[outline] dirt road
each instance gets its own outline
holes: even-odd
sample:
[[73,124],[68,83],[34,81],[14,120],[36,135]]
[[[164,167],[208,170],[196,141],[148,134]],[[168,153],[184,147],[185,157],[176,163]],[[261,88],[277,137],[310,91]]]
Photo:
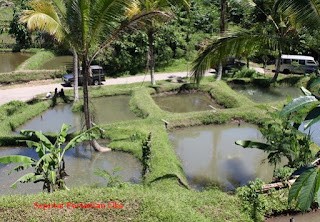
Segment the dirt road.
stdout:
[[[34,97],[39,94],[43,94],[49,92],[53,93],[56,87],[59,91],[62,87],[65,90],[69,90],[73,88],[69,87],[63,87],[61,80],[61,83],[49,84],[43,84],[43,82],[39,83],[39,85],[18,85],[11,87],[6,87],[3,89],[0,88],[0,105],[2,105],[13,100],[27,101],[32,99]],[[145,76],[138,76],[126,77],[122,78],[108,79],[102,83],[104,86],[122,84],[127,84],[139,82],[150,82],[150,74]],[[177,77],[187,77],[189,73],[185,72],[177,72],[173,73],[164,73],[156,74],[155,77],[156,80],[164,80]],[[209,73],[205,75],[213,75]]]

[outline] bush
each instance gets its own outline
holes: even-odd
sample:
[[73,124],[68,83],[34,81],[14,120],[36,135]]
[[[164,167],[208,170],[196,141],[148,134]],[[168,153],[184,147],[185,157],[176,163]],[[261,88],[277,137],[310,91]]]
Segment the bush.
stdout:
[[261,74],[257,72],[253,69],[249,69],[245,68],[244,69],[237,71],[233,74],[233,78],[256,78],[261,76]]
[[274,177],[276,181],[287,181],[292,174],[296,169],[294,168],[284,167],[279,168],[275,169],[275,170],[273,174],[273,178]]
[[264,219],[264,214],[266,210],[266,205],[267,207],[268,203],[266,199],[263,195],[260,195],[257,191],[261,190],[263,184],[262,180],[258,178],[254,181],[249,181],[248,185],[243,187],[239,187],[237,190],[237,195],[243,202],[243,206],[245,211],[251,212],[251,216],[254,221],[263,221]]

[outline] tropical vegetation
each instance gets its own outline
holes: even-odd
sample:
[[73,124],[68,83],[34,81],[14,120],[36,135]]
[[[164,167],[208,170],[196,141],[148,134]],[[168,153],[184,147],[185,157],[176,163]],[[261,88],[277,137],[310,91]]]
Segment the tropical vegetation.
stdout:
[[68,189],[65,183],[65,176],[67,175],[65,167],[66,166],[64,158],[66,152],[71,148],[74,148],[78,143],[98,137],[94,132],[97,128],[93,128],[82,133],[71,140],[68,144],[64,145],[66,141],[67,132],[72,126],[63,125],[54,143],[51,143],[49,139],[43,134],[41,132],[29,130],[22,130],[20,133],[28,138],[33,139],[24,141],[29,148],[33,148],[37,152],[39,160],[36,160],[27,156],[16,155],[0,157],[0,163],[24,163],[16,167],[12,170],[17,171],[25,170],[29,168],[34,168],[34,172],[26,174],[19,178],[15,183],[11,185],[12,188],[16,188],[18,182],[24,183],[31,182],[37,183],[39,182],[43,182],[43,191],[52,192],[58,190]]
[[[42,95],[29,102],[12,101],[0,107],[0,146],[26,145],[35,149],[39,159],[16,155],[0,157],[0,163],[23,163],[13,170],[19,171],[29,168],[35,170],[18,179],[13,186],[20,182],[43,182],[43,190],[48,192],[57,191],[50,196],[45,194],[31,195],[27,201],[23,196],[0,197],[0,216],[6,220],[34,219],[35,215],[45,219],[52,219],[50,215],[30,208],[34,202],[65,201],[83,202],[90,201],[118,201],[124,204],[127,211],[103,212],[80,210],[62,212],[54,219],[61,220],[118,220],[213,221],[261,221],[265,216],[299,209],[306,212],[315,201],[319,204],[320,189],[319,147],[312,142],[310,133],[302,133],[301,127],[310,128],[319,121],[319,79],[315,75],[303,76],[284,76],[279,73],[281,54],[306,54],[316,56],[315,48],[320,48],[319,32],[311,29],[320,22],[317,1],[279,0],[220,0],[50,0],[22,0],[16,2],[9,21],[0,19],[2,35],[6,36],[10,33],[14,36],[16,44],[12,50],[33,47],[43,47],[47,50],[30,49],[37,53],[21,65],[16,73],[0,75],[0,83],[9,83],[51,77],[61,77],[62,73],[37,73],[38,66],[61,52],[71,53],[74,57],[74,72],[81,66],[84,77],[83,87],[79,89],[79,95],[83,95],[83,100],[78,101],[78,88],[76,83],[74,90],[74,108],[84,112],[86,131],[68,133],[69,126],[63,125],[59,133],[51,134],[30,130],[23,130],[20,135],[13,134],[19,126],[48,109],[52,102],[62,103],[61,97],[48,100]],[[206,124],[241,123],[243,121],[259,125],[266,142],[236,141],[242,147],[263,149],[268,155],[267,160],[275,166],[274,177],[283,189],[266,191],[264,182],[259,179],[228,194],[213,185],[200,192],[190,189],[188,179],[168,137],[168,130]],[[106,187],[99,189],[97,184],[90,187],[67,190],[65,180],[66,172],[64,156],[67,150],[88,139],[91,145],[98,151],[120,150],[134,155],[142,164],[142,184],[121,183],[117,167],[112,173],[100,168],[94,174],[107,179]],[[141,119],[112,123],[94,127],[92,111],[89,105],[91,98],[126,94],[130,96],[130,108]],[[173,113],[162,110],[152,99],[152,95],[158,93],[170,94],[182,91],[188,93],[198,92],[212,98],[220,105],[221,109],[184,113]],[[301,87],[305,96],[272,103],[257,103],[234,91],[229,85],[238,84],[254,84],[260,87],[276,87],[287,84]],[[140,83],[103,87],[89,87],[91,79],[90,64],[99,64],[108,70],[110,76],[132,75],[141,73],[146,69],[150,69],[151,83]],[[192,71],[195,84],[186,79],[174,81],[155,81],[155,71],[174,66],[179,71],[189,71],[189,65],[193,61]],[[275,62],[274,74],[258,73],[255,66],[263,66],[264,71]],[[98,145],[96,130],[100,137],[111,139],[107,148]],[[207,69],[216,69],[216,75],[204,77]],[[27,74],[22,72],[24,68],[34,70]],[[72,91],[66,91],[67,96],[72,97]],[[235,59],[231,69],[229,61]]]

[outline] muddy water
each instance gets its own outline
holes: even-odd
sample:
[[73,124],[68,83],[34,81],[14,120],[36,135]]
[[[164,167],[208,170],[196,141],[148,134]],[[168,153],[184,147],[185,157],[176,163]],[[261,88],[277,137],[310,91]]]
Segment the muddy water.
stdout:
[[310,134],[311,136],[311,140],[319,146],[320,146],[320,122],[318,122],[316,123],[307,129],[304,129],[304,124],[300,125],[299,130],[307,134]]
[[272,178],[274,167],[266,163],[261,163],[267,156],[263,151],[256,149],[245,149],[234,144],[236,140],[247,140],[262,141],[262,135],[255,125],[246,124],[242,124],[238,128],[237,124],[230,124],[228,125],[213,125],[209,126],[193,127],[174,131],[169,137],[177,154],[181,160],[190,185],[196,189],[200,189],[207,184],[213,183],[218,184],[226,190],[232,190],[240,186],[247,184],[247,181],[252,180],[258,177],[269,183]]
[[[99,153],[90,149],[88,145],[80,145],[75,148],[68,150],[65,155],[66,167],[66,173],[69,175],[66,180],[67,187],[87,186],[96,185],[97,183],[101,186],[106,186],[106,180],[94,174],[97,169],[106,170],[110,172],[116,167],[120,167],[122,169],[115,175],[121,175],[121,181],[136,183],[140,183],[141,179],[141,173],[142,169],[140,161],[131,155],[126,153],[113,151],[108,153]],[[16,189],[9,188],[15,181],[20,177],[28,172],[32,172],[32,169],[18,172],[13,172],[8,176],[8,172],[18,164],[0,164],[0,195],[3,195],[11,193],[19,193],[21,194],[34,193],[42,191],[42,184],[38,183],[39,184],[27,183],[23,184],[19,183]],[[0,147],[0,156],[13,155],[24,155],[38,159],[38,157],[35,150],[27,148],[10,148]],[[105,145],[106,141],[100,141],[101,145]]]
[[320,213],[318,210],[317,212],[313,212],[309,213],[296,215],[284,216],[280,216],[272,218],[266,220],[266,222],[290,222],[290,220],[291,216],[294,220],[294,222],[319,222],[320,220]]
[[44,64],[43,65],[43,66],[39,68],[45,70],[62,69],[67,69],[72,70],[73,66],[73,57],[71,56],[57,56],[52,59]]
[[94,111],[95,117],[95,121],[99,124],[105,124],[114,122],[138,119],[135,115],[130,109],[129,103],[130,101],[130,96],[115,96],[111,97],[105,97],[97,98],[93,99]]
[[208,106],[210,105],[216,108],[220,108],[220,106],[218,105],[212,100],[207,96],[202,94],[174,94],[176,95],[171,95],[157,96],[153,97],[154,100],[158,106],[162,109],[166,111],[180,113],[188,112],[201,111],[210,110],[212,109]]
[[237,85],[233,84],[231,85],[232,89],[241,94],[244,95],[253,101],[259,103],[269,103],[284,100],[286,100],[288,94],[291,98],[295,98],[303,95],[299,88],[293,87],[289,87],[285,86],[274,88],[260,88],[256,86],[242,85]]
[[[82,113],[72,113],[70,104],[60,104],[51,109],[52,108],[50,108],[46,111],[19,127],[16,131],[16,133],[23,129],[27,129],[36,130],[44,132],[59,132],[63,123],[73,126],[70,132],[78,131],[84,127],[84,117]],[[121,121],[136,119],[138,119],[130,110],[129,106],[130,96],[116,96],[112,97],[104,97],[100,98],[92,99],[92,103],[94,107],[94,111],[91,113],[94,117],[94,122],[98,124],[104,124]]]
[[59,132],[63,123],[68,124],[66,125],[71,125],[72,127],[69,131],[69,132],[73,132],[78,131],[82,129],[83,122],[83,115],[78,113],[73,113],[71,110],[71,104],[60,104],[52,108],[50,108],[44,112],[40,115],[32,119],[16,129],[16,133],[17,133],[21,132],[19,131],[25,129],[43,131],[41,132],[50,133],[48,132],[54,133]]
[[5,53],[0,52],[0,73],[9,72],[14,71],[19,65],[30,57],[32,56],[32,54],[26,53],[21,53],[3,52]]

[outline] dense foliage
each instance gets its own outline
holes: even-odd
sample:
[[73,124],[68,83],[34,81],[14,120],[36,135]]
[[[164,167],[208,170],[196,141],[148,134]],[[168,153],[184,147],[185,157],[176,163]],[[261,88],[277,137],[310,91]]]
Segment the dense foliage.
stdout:
[[[191,9],[187,10],[182,8],[172,6],[171,10],[175,12],[175,19],[169,21],[164,24],[157,24],[154,36],[154,45],[156,70],[169,65],[175,60],[183,58],[188,61],[192,61],[201,45],[203,39],[218,33],[219,16],[219,9],[216,4],[212,3],[214,1],[191,1]],[[132,75],[137,73],[142,72],[146,69],[146,57],[148,50],[148,40],[146,30],[140,28],[136,28],[127,33],[122,34],[119,39],[112,44],[112,47],[104,51],[98,58],[96,62],[105,66],[109,75],[116,76],[123,74],[128,74]]]
[[27,48],[31,46],[32,41],[31,37],[31,33],[27,30],[26,25],[19,22],[21,16],[22,10],[26,10],[31,8],[29,7],[28,6],[28,1],[26,0],[20,0],[15,3],[13,18],[10,24],[10,28],[9,33],[15,36],[16,42],[18,48]]

